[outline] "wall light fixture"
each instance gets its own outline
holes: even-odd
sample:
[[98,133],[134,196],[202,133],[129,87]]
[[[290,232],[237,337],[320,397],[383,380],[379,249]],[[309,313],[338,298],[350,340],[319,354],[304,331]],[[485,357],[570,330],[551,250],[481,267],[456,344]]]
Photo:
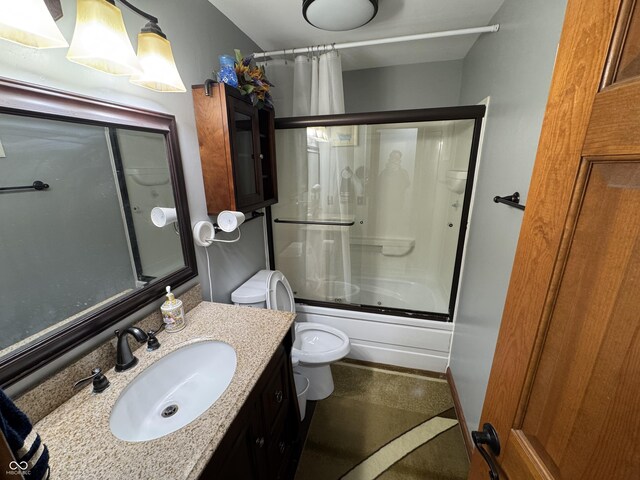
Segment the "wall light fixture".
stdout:
[[77,7],[76,25],[70,47],[67,53],[67,60],[113,75],[130,75],[142,73],[141,68],[128,36],[120,9],[116,7],[113,1],[103,0],[78,0]]
[[13,1],[4,0],[0,2],[0,38],[29,47],[40,49],[51,48],[61,48],[68,47],[68,43],[61,33],[43,0],[17,0]]
[[185,92],[186,90],[176,66],[170,43],[158,25],[157,18],[139,9],[125,0],[117,0],[148,21],[138,36],[137,58],[125,28],[120,9],[116,7],[115,0],[78,0],[76,27],[67,58],[72,61],[114,75],[131,75],[130,82],[152,90],[163,92]]

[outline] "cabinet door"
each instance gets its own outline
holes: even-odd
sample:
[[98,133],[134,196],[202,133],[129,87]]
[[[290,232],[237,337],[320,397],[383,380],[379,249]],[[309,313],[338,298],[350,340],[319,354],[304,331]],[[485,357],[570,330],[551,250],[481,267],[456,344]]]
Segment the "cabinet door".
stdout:
[[259,125],[257,109],[244,102],[229,96],[229,128],[231,139],[232,160],[235,188],[235,196],[237,208],[241,210],[245,207],[260,203],[263,198],[261,157],[259,137]]
[[266,457],[265,438],[258,418],[255,404],[251,403],[243,408],[215,455],[214,460],[206,468],[199,480],[237,479],[258,480],[264,480],[266,473],[264,467]]

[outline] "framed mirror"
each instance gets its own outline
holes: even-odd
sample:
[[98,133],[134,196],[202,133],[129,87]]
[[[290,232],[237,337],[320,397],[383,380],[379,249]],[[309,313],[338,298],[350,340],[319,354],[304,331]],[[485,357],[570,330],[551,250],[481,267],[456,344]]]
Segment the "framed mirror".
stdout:
[[0,78],[0,293],[3,314],[0,318],[0,383],[4,388],[165,294],[165,285],[177,287],[197,275],[188,208],[174,116],[135,108]]

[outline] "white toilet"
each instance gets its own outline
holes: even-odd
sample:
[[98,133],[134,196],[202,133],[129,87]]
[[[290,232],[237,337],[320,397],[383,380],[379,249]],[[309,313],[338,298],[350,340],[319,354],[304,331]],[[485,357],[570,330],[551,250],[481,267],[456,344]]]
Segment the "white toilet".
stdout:
[[[296,371],[307,377],[310,383],[307,395],[307,400],[320,400],[326,398],[333,392],[334,384],[329,364],[345,357],[350,352],[350,341],[348,336],[343,332],[335,328],[322,324],[307,322],[296,322],[294,344],[292,350],[292,361]],[[232,301],[237,305],[294,312],[295,308],[294,296],[287,280],[281,272],[269,270],[261,270],[232,293]]]

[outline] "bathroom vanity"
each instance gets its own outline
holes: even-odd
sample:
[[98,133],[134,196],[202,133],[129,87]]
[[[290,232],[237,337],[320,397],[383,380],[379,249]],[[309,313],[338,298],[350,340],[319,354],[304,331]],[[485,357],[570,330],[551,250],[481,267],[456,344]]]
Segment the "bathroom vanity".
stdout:
[[[162,346],[151,353],[140,347],[133,353],[140,359],[137,366],[124,372],[105,372],[112,384],[104,393],[94,394],[88,386],[34,426],[49,449],[52,474],[55,478],[74,479],[109,479],[118,478],[147,479],[168,478],[173,479],[248,478],[265,479],[292,478],[295,471],[296,458],[300,451],[298,440],[299,415],[289,356],[291,345],[291,327],[296,314],[203,302],[187,314],[187,328],[171,335],[163,331],[157,336]],[[130,442],[119,440],[110,430],[110,418],[113,407],[127,386],[144,370],[162,358],[184,346],[211,340],[228,343],[237,355],[237,366],[231,382],[220,398],[198,418],[175,432],[150,441]],[[180,365],[187,370],[189,365]]]

